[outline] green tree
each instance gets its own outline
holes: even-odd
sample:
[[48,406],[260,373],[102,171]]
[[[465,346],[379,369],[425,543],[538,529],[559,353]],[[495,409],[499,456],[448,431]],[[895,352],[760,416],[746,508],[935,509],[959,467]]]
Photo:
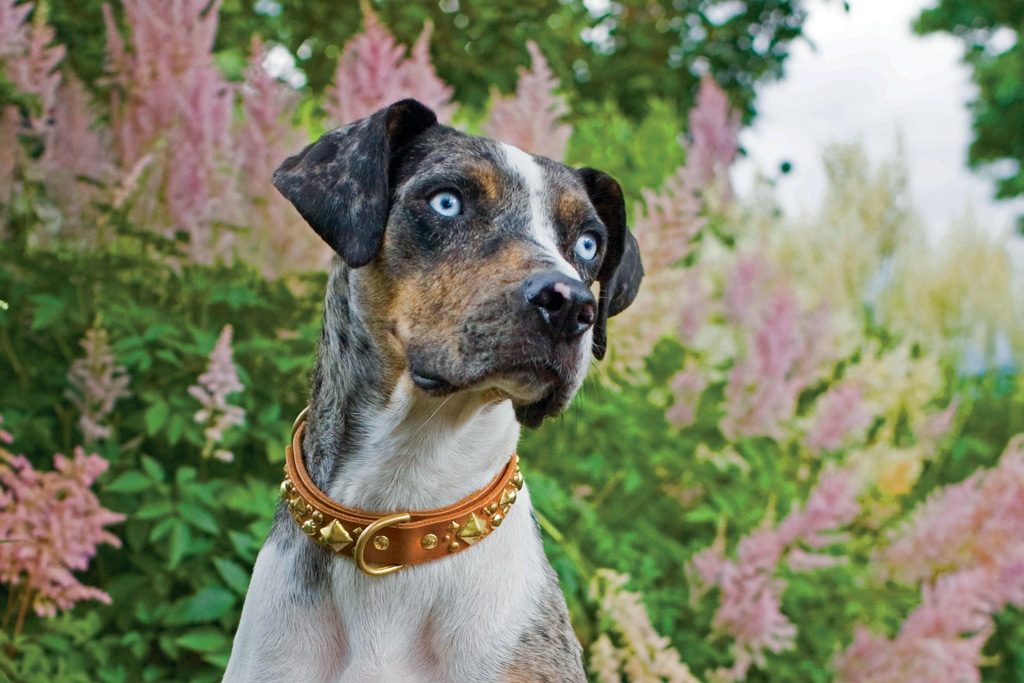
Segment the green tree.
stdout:
[[[1024,42],[1020,41],[1024,27],[1024,4],[1019,0],[939,0],[936,6],[922,11],[913,28],[919,33],[947,32],[959,38],[965,46],[964,61],[973,69],[973,79],[978,87],[978,96],[969,103],[973,119],[974,138],[969,149],[969,163],[976,168],[999,163],[991,168],[996,178],[996,197],[1003,199],[1024,196]],[[1024,234],[1024,216],[1021,216],[1018,229]]]

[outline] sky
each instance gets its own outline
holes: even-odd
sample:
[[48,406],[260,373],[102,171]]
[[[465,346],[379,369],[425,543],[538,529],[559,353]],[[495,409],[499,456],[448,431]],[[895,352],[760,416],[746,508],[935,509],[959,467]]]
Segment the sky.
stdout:
[[993,234],[1003,234],[1012,229],[1014,216],[1024,211],[1024,201],[1009,203],[992,201],[993,184],[967,169],[966,156],[970,138],[970,118],[965,104],[975,93],[968,68],[960,63],[961,43],[947,35],[917,36],[909,26],[921,9],[934,4],[934,0],[849,0],[850,12],[844,12],[840,0],[811,0],[804,31],[814,47],[802,41],[794,46],[783,81],[761,87],[758,100],[759,115],[753,127],[741,133],[741,142],[749,156],[736,166],[734,179],[741,192],[750,186],[758,171],[774,177],[781,161],[789,160],[794,170],[777,184],[779,201],[789,215],[813,211],[824,192],[825,179],[820,152],[829,143],[862,141],[873,162],[893,157],[900,145],[909,171],[912,204],[932,235],[938,238],[969,211],[977,223]]

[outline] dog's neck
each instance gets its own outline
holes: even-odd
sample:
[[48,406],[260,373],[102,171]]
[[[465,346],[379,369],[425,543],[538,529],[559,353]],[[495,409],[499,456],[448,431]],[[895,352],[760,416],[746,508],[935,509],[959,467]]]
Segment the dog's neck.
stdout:
[[371,332],[362,311],[364,307],[353,279],[359,274],[336,262],[330,277],[324,311],[324,322],[312,388],[309,428],[304,443],[307,467],[316,484],[338,503],[380,513],[434,508],[448,505],[485,486],[500,471],[514,449],[520,432],[509,400],[496,401],[479,392],[465,392],[445,398],[432,398],[415,389],[407,373],[395,368],[395,362]]

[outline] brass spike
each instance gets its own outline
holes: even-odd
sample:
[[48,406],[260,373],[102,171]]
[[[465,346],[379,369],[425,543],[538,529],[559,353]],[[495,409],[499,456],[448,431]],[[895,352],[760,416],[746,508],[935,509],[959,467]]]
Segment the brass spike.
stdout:
[[517,498],[517,490],[514,488],[505,488],[502,493],[498,504],[503,508],[511,505],[515,503]]
[[498,507],[497,503],[493,502],[487,506],[484,511],[485,514],[492,515],[497,511]]
[[292,483],[290,479],[286,478],[282,482],[280,486],[280,492],[282,497],[287,498],[294,488]]
[[448,525],[448,530],[451,532],[456,532],[459,530],[460,526],[458,522],[454,521],[453,521]]
[[452,541],[448,546],[448,548],[449,552],[453,552],[458,550],[461,547],[458,541]]
[[352,538],[339,521],[335,519],[329,524],[320,528],[320,542],[329,547],[335,552],[339,552],[352,543]]
[[517,490],[521,490],[524,483],[524,480],[521,472],[517,469],[514,474],[510,481]]
[[313,511],[311,515],[312,520],[319,526],[324,523],[324,518],[321,512],[317,511]]
[[307,509],[304,501],[299,496],[295,496],[289,500],[289,508],[295,513],[300,515],[305,513]]
[[504,519],[503,515],[499,513],[493,515],[490,519],[491,525],[496,528],[500,526]]
[[487,535],[488,529],[484,523],[475,513],[471,513],[461,528],[457,531],[457,536],[468,544],[473,545]]

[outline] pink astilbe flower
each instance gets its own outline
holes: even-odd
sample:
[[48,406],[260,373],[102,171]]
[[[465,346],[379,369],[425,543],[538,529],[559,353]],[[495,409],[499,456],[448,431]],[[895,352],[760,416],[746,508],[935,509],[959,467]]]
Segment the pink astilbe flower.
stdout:
[[70,387],[64,394],[76,407],[80,414],[78,426],[86,444],[111,437],[110,427],[104,423],[113,410],[116,401],[129,395],[128,387],[130,379],[125,367],[118,365],[109,344],[107,332],[103,328],[96,327],[87,331],[80,343],[85,355],[73,362],[67,376]]
[[602,635],[591,645],[589,667],[601,683],[619,683],[624,673],[627,680],[654,683],[698,683],[667,638],[660,635],[654,628],[643,605],[641,594],[624,589],[630,577],[607,569],[598,569],[590,589],[590,598],[598,602],[599,614],[610,626],[621,646],[617,648],[607,634]]
[[[0,428],[0,444],[8,445],[12,443],[14,439],[12,434],[8,431],[4,429]],[[3,415],[0,415],[0,425],[2,425],[4,421]]]
[[333,83],[327,90],[324,107],[333,120],[340,124],[350,123],[394,102],[409,97],[416,99],[434,110],[441,122],[448,123],[454,110],[451,98],[454,90],[438,77],[429,59],[429,42],[433,29],[432,24],[427,22],[407,58],[405,47],[399,45],[367,2],[361,2],[364,30],[348,41],[340,57]]
[[226,238],[214,234],[214,224],[225,190],[216,173],[231,147],[230,128],[234,98],[233,89],[213,62],[212,49],[218,21],[220,0],[172,0],[157,4],[142,0],[124,0],[123,7],[130,34],[130,50],[124,43],[109,5],[103,6],[107,30],[108,66],[112,88],[111,119],[114,142],[122,168],[132,167],[144,156],[155,153],[160,162],[151,167],[153,190],[147,203],[137,208],[140,223],[162,226],[165,232],[184,231],[190,236],[189,254],[196,262],[209,262],[226,251]]
[[738,150],[738,117],[729,110],[727,98],[713,81],[704,78],[696,106],[689,113],[691,143],[686,144],[686,162],[673,173],[657,191],[646,189],[642,192],[644,203],[633,220],[633,231],[644,259],[645,279],[635,302],[615,320],[613,359],[620,370],[635,372],[660,339],[673,333],[679,327],[685,341],[698,332],[711,308],[708,302],[708,294],[694,267],[682,268],[683,261],[695,248],[695,240],[706,224],[704,213],[708,190],[716,183],[728,190],[727,170]]
[[239,379],[231,345],[232,335],[232,325],[225,325],[210,355],[207,370],[199,376],[197,383],[188,387],[188,392],[203,406],[194,416],[196,422],[204,425],[204,436],[206,440],[203,453],[204,457],[212,457],[227,462],[233,460],[233,453],[216,446],[223,440],[224,434],[230,427],[244,424],[245,411],[241,407],[228,404],[227,397],[245,389]]
[[242,122],[235,132],[236,172],[238,183],[237,221],[251,227],[251,234],[241,250],[251,262],[259,265],[265,277],[272,278],[285,273],[322,269],[329,263],[331,251],[305,224],[299,215],[279,192],[268,191],[269,178],[282,160],[302,147],[308,138],[302,127],[292,126],[292,120],[298,101],[298,94],[285,84],[272,77],[264,67],[265,49],[258,37],[254,37],[251,46],[250,58],[241,92]]
[[835,660],[838,679],[844,683],[957,683],[980,680],[981,649],[994,627],[992,617],[1007,605],[1024,606],[1024,434],[1013,438],[995,468],[977,472],[962,482],[946,486],[930,496],[894,536],[891,545],[876,558],[884,577],[910,583],[922,582],[922,602],[906,619],[893,640],[859,629],[851,646]]
[[0,537],[6,541],[0,545],[0,581],[14,585],[13,598],[20,603],[17,632],[29,605],[41,616],[53,616],[57,610],[67,610],[80,600],[98,600],[109,604],[111,597],[101,590],[82,585],[71,572],[87,569],[98,545],[104,543],[119,547],[121,541],[104,527],[123,521],[125,516],[103,508],[90,488],[97,477],[107,469],[108,463],[98,455],[86,455],[82,447],[76,447],[73,459],[57,454],[54,458],[55,470],[46,472],[35,470],[25,457],[13,455],[0,447]]
[[804,444],[813,451],[818,452],[837,449],[862,436],[872,422],[874,416],[864,401],[862,388],[857,384],[850,382],[836,384],[818,398],[815,404],[811,425],[804,439]]
[[671,407],[666,412],[666,419],[675,427],[684,428],[692,424],[696,418],[696,411],[708,382],[703,372],[694,364],[689,364],[670,379],[670,387],[674,396],[674,401]]
[[687,167],[698,187],[718,184],[727,195],[731,194],[727,172],[735,159],[739,148],[738,137],[740,126],[739,112],[732,109],[726,94],[708,74],[702,77],[695,106],[691,111],[688,120],[689,133],[693,141],[687,150]]
[[781,438],[785,422],[794,416],[798,395],[818,376],[829,360],[830,340],[827,311],[822,307],[809,311],[802,310],[792,286],[759,257],[747,256],[739,260],[725,295],[726,313],[731,323],[737,327],[746,347],[733,366],[725,392],[726,414],[720,424],[723,434],[732,439],[742,436],[766,436]]
[[551,71],[547,61],[535,42],[528,41],[527,46],[531,59],[530,69],[520,68],[515,93],[508,97],[502,97],[495,87],[491,91],[492,102],[487,120],[483,123],[483,130],[486,135],[516,146],[528,152],[559,160],[563,160],[572,130],[571,126],[562,121],[569,112],[569,108],[564,98],[556,93],[560,83]]
[[819,552],[846,539],[837,531],[852,521],[860,511],[856,498],[858,492],[850,477],[838,469],[824,472],[803,507],[793,509],[777,527],[765,526],[739,541],[736,561],[726,558],[724,539],[720,538],[711,546],[695,555],[687,567],[693,597],[698,598],[712,588],[720,589],[720,603],[713,620],[715,631],[732,637],[733,666],[713,672],[713,679],[725,681],[744,681],[751,666],[764,666],[766,652],[777,653],[793,649],[797,628],[781,610],[781,601],[786,585],[775,573],[784,560],[794,571],[809,571],[843,562],[843,557]]

